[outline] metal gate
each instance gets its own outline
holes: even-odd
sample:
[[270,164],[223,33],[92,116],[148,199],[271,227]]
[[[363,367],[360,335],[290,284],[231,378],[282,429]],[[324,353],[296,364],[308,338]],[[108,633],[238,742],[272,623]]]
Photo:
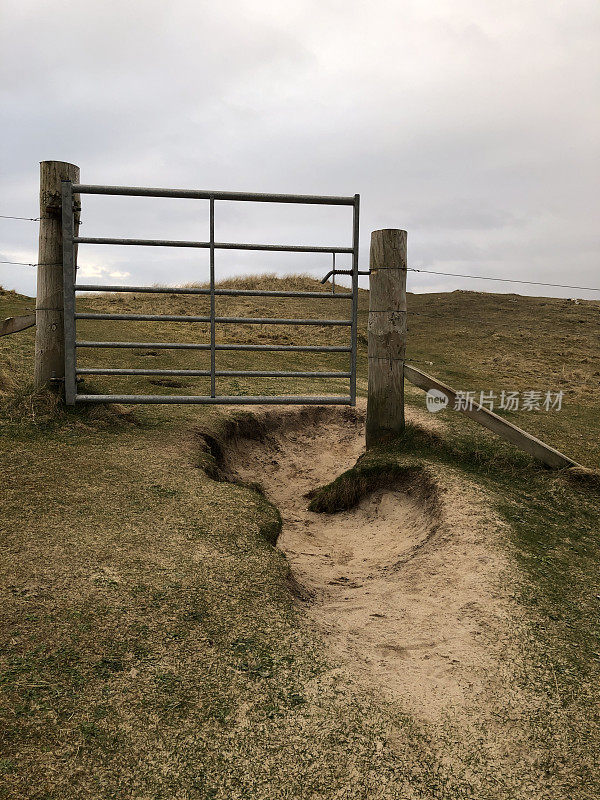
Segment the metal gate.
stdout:
[[[358,295],[359,195],[344,197],[241,193],[74,184],[66,180],[62,185],[62,214],[65,348],[65,399],[68,406],[80,402],[238,404],[355,404],[356,394],[357,309]],[[209,201],[210,241],[185,241],[83,237],[75,235],[74,208],[75,195],[83,194],[200,199]],[[301,246],[215,242],[215,201],[234,201],[353,206],[351,247]],[[77,246],[83,244],[130,245],[197,248],[210,250],[210,288],[178,287],[150,287],[77,284],[76,279]],[[331,253],[333,260],[333,275],[349,271],[335,270],[335,254],[352,254],[352,290],[332,292],[247,290],[215,288],[215,250],[244,250],[312,253]],[[75,305],[76,292],[122,292],[202,295],[210,297],[210,316],[192,316],[136,314],[77,313]],[[338,300],[351,299],[351,319],[301,319],[222,317],[215,314],[215,296],[298,297]],[[210,343],[181,342],[177,343],[78,340],[76,334],[77,319],[194,322],[210,323]],[[100,368],[77,368],[77,352],[79,348],[128,348],[198,350],[210,351],[210,370],[155,370]],[[216,325],[251,323],[324,326],[341,325],[350,327],[350,340],[347,346],[228,344],[216,344]],[[181,375],[210,377],[211,395],[109,395],[77,394],[78,375]],[[216,360],[218,351],[348,352],[349,370],[341,372],[309,371],[284,372],[259,370],[218,370]],[[350,393],[346,396],[232,396],[217,394],[217,378],[233,376],[287,378],[348,378]]]

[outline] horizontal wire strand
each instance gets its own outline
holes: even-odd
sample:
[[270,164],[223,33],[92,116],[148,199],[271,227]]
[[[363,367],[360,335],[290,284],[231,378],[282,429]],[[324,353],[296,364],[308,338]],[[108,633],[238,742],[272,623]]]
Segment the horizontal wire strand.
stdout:
[[487,280],[533,285],[546,286],[558,288],[566,288],[589,291],[600,291],[600,287],[589,287],[569,285],[515,279],[486,276],[469,275],[430,270],[418,268],[407,268],[408,271],[464,278]]
[[[407,268],[405,270],[420,273],[431,274],[470,279],[487,280],[528,285],[552,287],[557,288],[566,288],[584,291],[591,291],[600,292],[600,287],[579,286],[575,285],[558,284],[547,282],[529,281],[525,280],[485,276],[470,275],[423,269],[419,268]],[[42,266],[61,266],[61,264],[42,264],[26,262],[16,262],[5,260],[0,260],[0,264],[18,265],[35,267]],[[377,269],[393,269],[384,267]]]

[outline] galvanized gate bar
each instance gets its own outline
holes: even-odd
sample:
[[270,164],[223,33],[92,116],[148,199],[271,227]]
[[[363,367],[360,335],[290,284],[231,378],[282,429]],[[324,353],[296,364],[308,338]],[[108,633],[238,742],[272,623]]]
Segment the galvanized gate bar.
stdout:
[[356,378],[357,356],[357,322],[358,300],[358,269],[359,247],[359,205],[360,199],[357,193],[354,198],[353,217],[353,245],[352,250],[353,254],[352,265],[352,317],[351,340],[351,367],[350,390],[351,403],[354,407],[356,400]]
[[132,314],[120,314],[79,312],[75,314],[75,319],[115,320],[126,321],[140,321],[199,322],[204,323],[211,322],[211,316],[173,315]]
[[74,244],[74,217],[72,184],[68,181],[62,181],[62,227],[63,249],[63,315],[65,358],[65,373],[64,382],[65,402],[69,405],[74,404],[76,396],[76,382],[75,313],[75,298],[76,252]]
[[[243,317],[215,317],[214,322],[228,324],[260,324],[267,325],[271,324],[294,325],[335,326],[352,326],[352,320],[329,319],[265,318]],[[211,316],[163,315],[139,314],[119,314],[79,312],[75,314],[75,319],[119,320],[124,321],[159,321],[182,322],[211,322]]]
[[[81,368],[76,370],[78,375],[90,374],[103,375],[133,375],[156,376],[182,376],[207,377],[211,374],[210,370],[168,369],[107,368],[106,368]],[[315,377],[330,378],[351,378],[351,372],[339,372],[281,371],[223,370],[216,370],[216,375],[220,377],[294,377],[311,378]]]
[[355,197],[318,196],[290,194],[275,194],[196,190],[114,186],[73,184],[73,193],[124,196],[168,197],[173,198],[204,199],[209,201],[211,197],[217,200],[245,201],[302,204],[345,205],[355,205]]
[[[93,292],[144,293],[198,295],[210,296],[210,288],[190,287],[174,287],[106,285],[81,284],[74,287],[76,292]],[[291,297],[329,299],[352,299],[352,292],[339,292],[335,294],[317,291],[293,291],[229,289],[215,288],[215,296],[259,297]]]
[[[74,242],[80,244],[97,244],[131,246],[185,247],[186,248],[211,249],[211,242],[171,240],[132,239],[124,238],[86,237],[75,237]],[[214,249],[287,252],[320,253],[353,253],[352,248],[325,246],[281,245],[237,243],[215,242]]]
[[[333,285],[335,285],[335,275],[353,275],[353,270],[336,269],[334,268],[327,273],[320,281],[321,284],[325,284],[331,276]],[[370,270],[358,270],[358,276],[362,275],[365,276],[370,275]]]
[[[356,404],[356,359],[357,341],[359,198],[301,195],[285,195],[82,185],[65,182],[63,186],[64,285],[65,297],[65,395],[67,403],[92,402],[216,404]],[[262,202],[344,205],[353,206],[353,230],[352,247],[338,247],[215,242],[215,200],[236,200]],[[72,203],[74,193],[205,199],[209,201],[209,241],[83,237],[75,236]],[[137,245],[210,249],[210,279],[208,287],[162,287],[74,284],[77,244]],[[217,288],[215,282],[215,253],[216,249],[311,253],[331,253],[334,266],[336,253],[352,254],[352,292],[289,291]],[[210,343],[177,342],[77,341],[74,333],[77,319],[127,321],[196,322],[210,324]],[[210,315],[186,315],[85,312],[75,313],[75,292],[120,292],[208,296],[210,300]],[[322,319],[216,316],[216,296],[335,299],[352,299],[352,319]],[[210,396],[165,395],[76,395],[77,375],[178,375],[210,378]],[[351,346],[251,344],[216,344],[216,327],[218,323],[244,325],[350,326]],[[210,351],[210,369],[76,368],[76,350],[80,348],[117,348]],[[241,377],[290,378],[350,378],[350,396],[218,396],[216,389],[216,377]],[[289,371],[267,370],[217,370],[216,351],[350,353],[350,370],[305,370]]]
[[[211,351],[211,344],[196,343],[163,343],[149,342],[99,341],[75,341],[75,347],[118,348],[165,349],[193,349]],[[227,344],[215,344],[215,350],[240,351],[279,351],[302,352],[351,352],[352,347],[336,346],[321,346],[273,345]]]
[[209,224],[210,246],[210,353],[211,389],[211,397],[214,398],[216,393],[216,340],[215,317],[216,313],[215,304],[215,243],[214,239],[215,233],[215,218],[214,197],[211,196],[209,204]]
[[107,402],[137,404],[232,404],[240,405],[251,404],[316,405],[351,405],[350,397],[344,396],[224,396],[219,396],[215,398],[202,396],[168,395],[76,395],[76,402],[93,402],[102,403]]

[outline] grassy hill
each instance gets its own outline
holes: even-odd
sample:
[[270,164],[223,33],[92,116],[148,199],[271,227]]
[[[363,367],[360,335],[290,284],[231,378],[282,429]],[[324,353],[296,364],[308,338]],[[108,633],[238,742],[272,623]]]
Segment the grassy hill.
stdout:
[[[600,437],[588,435],[595,428],[600,410],[600,302],[593,302],[457,291],[443,294],[409,295],[408,359],[458,389],[479,391],[562,391],[564,395],[561,412],[507,412],[510,419],[587,466],[596,467],[600,464]],[[350,301],[221,297],[216,299],[218,315],[349,319]],[[199,323],[79,321],[78,337],[91,340],[185,341],[208,341],[208,325]],[[112,294],[80,296],[77,306],[80,311],[123,313],[208,314],[208,297],[189,296]],[[145,369],[208,369],[208,352],[81,349],[78,354],[80,366],[106,366]],[[219,326],[217,342],[348,344],[348,327],[301,327],[250,325]],[[344,354],[261,353],[259,365],[255,352],[218,353],[218,369],[347,370],[350,359]],[[98,393],[207,393],[209,382],[207,378],[106,377],[87,377],[85,388]],[[220,378],[217,387],[222,394],[345,393],[345,381],[330,379],[308,382],[291,379]],[[1,341],[4,369],[21,386],[29,378],[33,331]],[[316,291],[323,288],[317,281],[300,275],[281,281],[269,275],[258,278],[226,280],[224,288],[279,288]],[[366,392],[366,322],[368,311],[368,292],[361,290],[359,304],[359,391]],[[1,311],[6,317],[34,307],[34,300],[5,291],[0,297]]]
[[[65,411],[30,390],[34,329],[0,339],[0,456],[2,467],[2,601],[0,798],[256,798],[367,797],[464,798],[598,797],[600,788],[593,763],[598,742],[599,600],[598,492],[591,481],[550,472],[456,413],[437,414],[443,433],[435,441],[416,427],[394,446],[374,453],[355,469],[384,470],[391,464],[437,464],[480,484],[507,525],[505,549],[523,575],[516,598],[528,621],[529,639],[522,643],[528,667],[524,682],[540,701],[526,731],[540,761],[519,753],[522,781],[510,783],[485,765],[474,741],[451,741],[457,760],[451,766],[432,744],[429,730],[394,707],[356,689],[328,659],[319,640],[296,611],[286,559],[272,545],[280,523],[277,512],[255,489],[222,481],[207,441],[221,442],[234,426],[252,430],[252,414],[219,407],[148,406],[125,410],[92,406]],[[564,391],[561,412],[511,412],[510,419],[591,468],[600,463],[600,303],[458,292],[410,296],[409,358],[459,390]],[[345,317],[349,301],[219,298],[218,311],[232,316]],[[80,325],[80,338],[184,342],[207,336],[207,325],[89,322]],[[206,368],[207,353],[166,351],[81,350],[81,365],[147,368]],[[80,298],[81,310],[151,313],[204,314],[208,300],[186,296],[97,296]],[[206,378],[95,377],[84,382],[90,392],[185,393],[206,392]],[[228,327],[221,341],[345,343],[347,328]],[[261,354],[261,369],[346,369],[346,354]],[[221,393],[307,393],[306,380],[220,379]],[[227,287],[319,289],[309,277],[277,279],[268,276],[227,282]],[[366,393],[366,292],[360,292],[359,393]],[[0,293],[0,317],[23,313],[34,302],[12,292]],[[221,368],[259,368],[254,353],[218,354]],[[339,380],[310,381],[310,393],[339,393]],[[423,409],[423,393],[410,389],[406,401]]]

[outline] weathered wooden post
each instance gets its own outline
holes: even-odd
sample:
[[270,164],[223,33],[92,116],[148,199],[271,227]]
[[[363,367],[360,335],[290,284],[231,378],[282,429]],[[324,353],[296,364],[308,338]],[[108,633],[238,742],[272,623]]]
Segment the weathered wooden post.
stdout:
[[[36,326],[34,382],[37,389],[49,386],[60,388],[64,373],[63,280],[63,267],[61,213],[61,182],[66,179],[78,184],[80,177],[80,168],[74,165],[58,161],[45,161],[40,163],[40,206],[39,249],[37,275]],[[79,209],[75,208],[75,231],[78,235]]]
[[406,317],[407,231],[395,229],[372,231],[370,251],[370,298],[368,328],[368,397],[366,431],[366,446],[370,447],[391,440],[404,430],[404,368],[407,330]]

